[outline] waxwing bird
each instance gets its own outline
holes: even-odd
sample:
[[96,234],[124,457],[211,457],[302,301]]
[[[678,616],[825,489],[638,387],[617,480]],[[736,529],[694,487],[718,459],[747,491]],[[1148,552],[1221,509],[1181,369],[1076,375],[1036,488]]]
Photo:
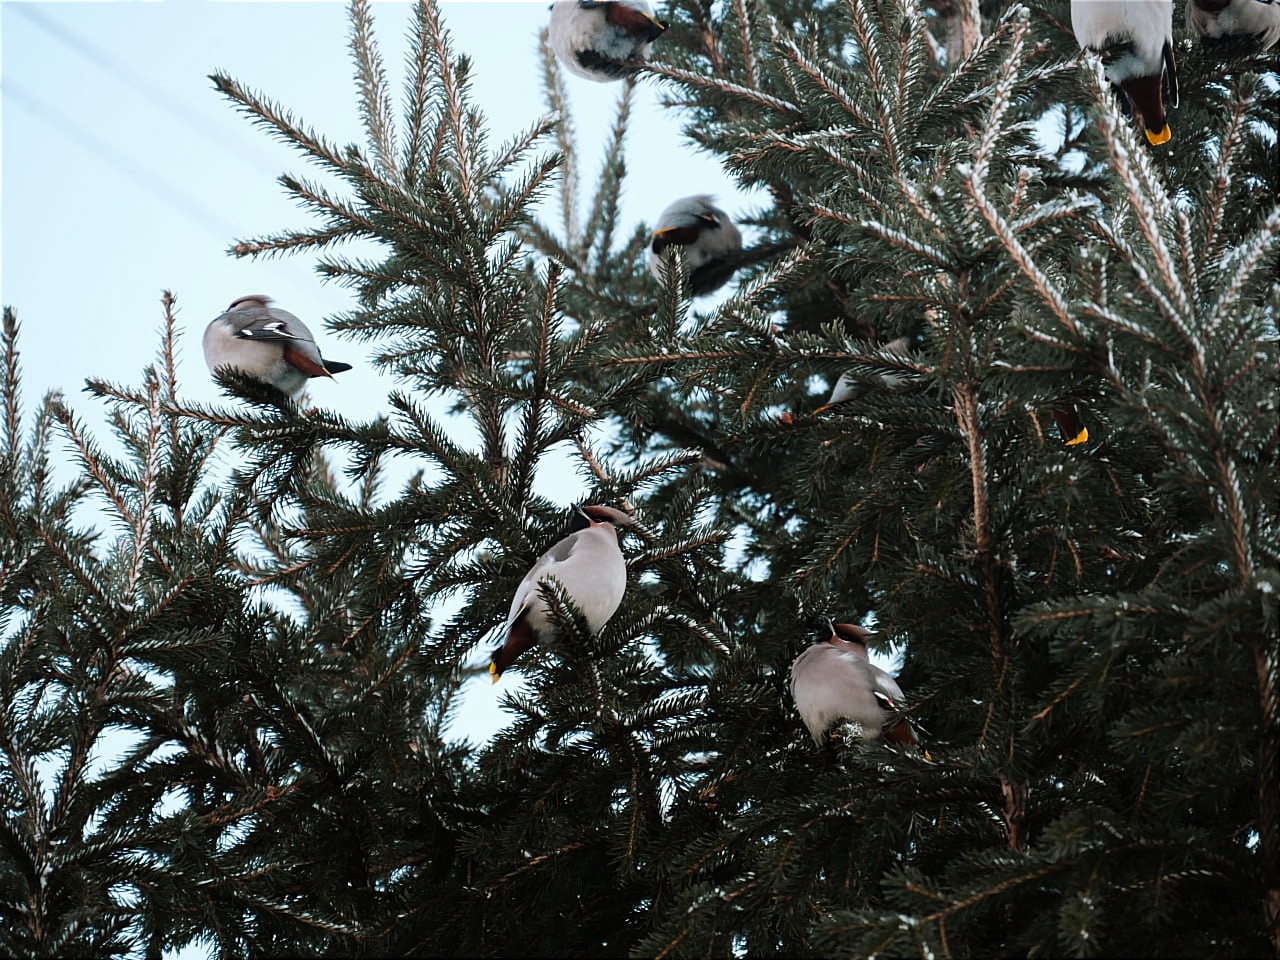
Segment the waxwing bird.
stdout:
[[539,587],[549,577],[558,581],[593,633],[598,633],[617,609],[626,589],[626,565],[619,543],[618,527],[635,527],[634,521],[624,512],[606,506],[586,505],[574,509],[569,533],[539,557],[517,588],[507,620],[505,642],[492,655],[489,673],[495,683],[519,656],[538,643],[555,639],[556,627]]
[[1178,82],[1172,44],[1172,0],[1072,0],[1070,9],[1073,31],[1081,47],[1100,55],[1103,61],[1106,77],[1119,92],[1127,107],[1138,113],[1147,139],[1153,146],[1169,141],[1171,134],[1166,120],[1163,94],[1167,90],[1171,107],[1178,105]]
[[1185,10],[1185,19],[1190,32],[1195,36],[1212,40],[1228,38],[1253,38],[1261,50],[1268,50],[1280,40],[1280,0],[1188,0]]
[[203,336],[203,348],[206,361],[211,373],[223,368],[232,368],[289,396],[299,392],[309,378],[328,376],[351,369],[350,364],[323,359],[310,331],[294,314],[269,306],[272,298],[262,295],[247,295],[234,300],[226,311],[209,324]]
[[690,288],[693,295],[700,296],[716,290],[729,280],[738,265],[736,258],[742,247],[741,237],[737,228],[725,213],[714,205],[709,195],[694,195],[677,200],[668,206],[658,218],[658,225],[652,234],[648,254],[648,265],[653,277],[665,282],[666,266],[664,253],[668,247],[675,245],[683,248],[689,273]]
[[549,29],[550,44],[557,57],[570,72],[593,81],[608,82],[621,79],[647,58],[653,41],[666,31],[668,24],[654,17],[652,7],[644,0],[617,0],[613,2],[594,2],[590,0],[559,0],[552,5]]
[[838,379],[832,389],[826,403],[814,409],[813,413],[817,414],[833,408],[850,400],[855,399],[863,393],[861,378],[849,372],[844,372]]
[[792,664],[790,672],[790,692],[802,719],[817,745],[821,746],[830,727],[841,719],[856,721],[861,727],[863,741],[873,743],[883,738],[895,746],[918,745],[918,737],[910,725],[904,719],[886,731],[884,725],[890,713],[903,698],[903,693],[893,677],[870,662],[866,647],[867,632],[856,624],[830,624],[830,636],[804,649]]
[[1075,446],[1086,442],[1089,437],[1088,430],[1075,404],[1071,403],[1059,403],[1053,407],[1052,414],[1066,446]]
[[[813,414],[820,413],[863,395],[868,387],[868,379],[849,371],[842,374],[836,382],[825,404],[814,409]],[[891,390],[902,389],[908,382],[908,376],[893,373],[879,375],[870,379]],[[888,352],[903,354],[910,349],[911,337],[901,337],[885,344],[882,349]]]

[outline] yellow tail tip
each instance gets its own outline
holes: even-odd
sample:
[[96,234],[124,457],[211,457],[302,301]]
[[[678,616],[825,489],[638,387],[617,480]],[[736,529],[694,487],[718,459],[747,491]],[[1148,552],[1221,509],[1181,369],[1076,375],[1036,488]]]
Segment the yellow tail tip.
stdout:
[[1086,442],[1089,436],[1087,428],[1082,428],[1081,430],[1073,439],[1066,441],[1066,446],[1075,446]]
[[498,671],[496,663],[491,662],[489,666],[488,671],[491,676],[491,683],[496,684],[500,677],[500,672]]
[[1167,123],[1161,130],[1153,132],[1150,128],[1144,132],[1150,144],[1154,146],[1162,145],[1171,139],[1171,131]]

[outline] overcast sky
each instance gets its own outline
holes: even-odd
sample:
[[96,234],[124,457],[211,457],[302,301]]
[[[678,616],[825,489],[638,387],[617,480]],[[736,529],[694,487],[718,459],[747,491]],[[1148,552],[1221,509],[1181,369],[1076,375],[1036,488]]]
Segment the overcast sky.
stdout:
[[[181,391],[193,403],[221,400],[203,362],[200,339],[206,324],[241,294],[265,293],[309,324],[325,356],[356,365],[336,382],[312,382],[311,401],[365,419],[387,409],[386,394],[396,385],[363,363],[370,348],[341,340],[324,328],[326,319],[354,306],[346,289],[320,281],[311,256],[253,261],[228,255],[232,242],[309,225],[275,180],[282,172],[313,173],[297,153],[248,121],[214,90],[208,75],[220,70],[275,102],[334,143],[362,142],[344,2],[149,2],[67,3],[2,0],[0,34],[3,43],[0,301],[18,312],[27,411],[49,390],[62,390],[85,422],[101,428],[104,407],[80,391],[88,377],[135,385],[158,352],[162,290],[172,290],[179,309]],[[473,56],[473,100],[488,117],[494,145],[526,128],[545,110],[537,36],[549,16],[548,2],[445,0],[441,9],[456,50]],[[732,216],[743,210],[744,200],[713,159],[682,142],[679,118],[661,110],[656,84],[642,82],[633,104],[621,237],[681,195],[710,192]],[[586,191],[602,154],[622,85],[600,84],[566,74]],[[407,1],[374,4],[379,44],[393,92],[403,87],[403,56],[412,7]],[[480,742],[504,721],[486,677],[469,682],[455,733]],[[581,488],[576,476],[551,463],[539,476],[539,488],[567,506]],[[514,672],[497,689],[519,682]]]

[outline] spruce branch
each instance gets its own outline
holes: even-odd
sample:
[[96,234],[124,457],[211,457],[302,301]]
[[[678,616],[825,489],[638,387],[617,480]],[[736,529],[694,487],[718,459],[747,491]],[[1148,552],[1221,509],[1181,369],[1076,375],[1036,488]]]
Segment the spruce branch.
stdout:
[[604,265],[612,248],[624,174],[623,149],[635,86],[634,75],[624,79],[613,126],[603,159],[598,188],[595,193],[583,239],[596,249],[595,261],[598,269]]
[[803,110],[795,104],[762,91],[715,77],[710,77],[691,71],[669,67],[656,62],[650,62],[636,69],[638,74],[648,73],[664,79],[671,80],[694,90],[718,93],[738,103],[740,109],[747,110],[762,108],[780,116],[780,125],[800,119],[803,115]]
[[1217,299],[1205,310],[1207,326],[1204,335],[1208,337],[1231,335],[1226,328],[1236,316],[1251,306],[1250,300],[1259,286],[1274,286],[1277,264],[1280,260],[1280,205],[1271,211],[1259,228],[1242,238],[1241,242],[1222,251],[1220,262],[1222,273],[1227,274],[1224,282],[1220,284]]
[[549,432],[544,420],[545,401],[550,383],[553,343],[559,336],[560,330],[557,318],[557,295],[561,273],[560,265],[550,261],[547,270],[544,298],[537,327],[530,389],[523,405],[521,432],[522,441],[512,460],[512,480],[511,487],[514,501],[524,503],[530,495],[533,475],[539,457],[542,437]]
[[349,7],[351,25],[350,50],[356,69],[360,112],[367,138],[373,149],[373,156],[382,176],[388,179],[407,179],[397,163],[396,134],[391,99],[387,89],[386,75],[373,31],[372,10],[367,0],[352,0]]
[[1005,118],[1013,102],[1013,93],[1018,84],[1024,61],[1024,46],[1029,25],[1027,13],[1023,8],[1020,18],[1013,26],[1006,50],[1006,56],[1000,72],[990,91],[991,108],[975,150],[971,177],[974,183],[984,183],[988,178],[989,168],[999,141],[1005,130]]
[[469,199],[479,199],[473,177],[475,163],[478,158],[477,144],[473,144],[467,119],[468,109],[464,104],[465,75],[458,67],[465,69],[465,62],[456,64],[435,3],[419,2],[418,25],[423,32],[426,44],[432,51],[436,75],[441,90],[442,108],[441,122],[447,125],[448,138],[439,137],[438,142],[450,145],[461,195]]
[[584,236],[580,235],[577,221],[578,215],[580,180],[578,155],[571,112],[568,107],[568,98],[563,74],[550,44],[548,32],[544,29],[539,35],[539,51],[541,59],[543,88],[547,101],[548,115],[555,118],[554,130],[559,154],[563,158],[559,188],[560,228],[567,252],[561,259],[580,273],[586,273],[586,257],[588,249]]
[[1205,227],[1199,250],[1199,260],[1206,260],[1218,252],[1220,231],[1228,227],[1223,221],[1227,214],[1225,207],[1234,183],[1236,170],[1242,160],[1240,144],[1248,122],[1249,100],[1245,97],[1233,97],[1228,107],[1227,123],[1222,132],[1216,151],[1219,159],[1214,181],[1205,203],[1201,209]]
[[21,420],[20,390],[21,386],[18,340],[19,326],[16,314],[11,308],[5,307],[3,313],[3,331],[0,348],[3,353],[3,363],[0,368],[0,395],[3,399],[5,428],[4,444],[5,456],[3,467],[5,474],[11,473],[16,465],[20,441],[19,433]]
[[242,87],[232,79],[222,74],[212,74],[209,78],[223,95],[238,105],[239,109],[260,125],[268,127],[276,137],[317,159],[334,173],[341,174],[347,170],[349,159],[321,138],[298,126],[288,113],[272,102]]
[[1154,257],[1163,288],[1172,298],[1172,306],[1166,309],[1167,319],[1176,324],[1192,312],[1191,299],[1176,269],[1173,256],[1166,242],[1160,211],[1172,210],[1172,201],[1156,173],[1147,151],[1139,144],[1131,126],[1108,107],[1104,99],[1111,95],[1104,81],[1101,63],[1095,63],[1093,72],[1097,102],[1105,109],[1099,124],[1112,166],[1123,190],[1131,212],[1147,247]]
[[405,121],[406,129],[401,170],[406,189],[412,192],[419,188],[424,180],[430,177],[435,164],[427,159],[434,153],[434,144],[428,141],[432,108],[431,91],[431,66],[430,45],[424,42],[424,4],[414,7],[415,29],[408,36],[410,75],[405,85]]
[[[803,53],[794,41],[780,39],[776,44],[786,59],[853,121],[848,128],[838,133],[842,137],[876,133],[877,120],[865,111],[859,98],[852,91],[847,90],[842,80],[829,74],[825,65],[813,61]],[[817,132],[819,136],[831,136],[836,132],[829,129]]]
[[[758,87],[756,59],[756,48],[754,40],[753,20],[755,11],[743,0],[732,0],[735,21],[737,28],[738,54],[741,58],[744,81],[747,87]],[[713,34],[704,23],[701,32],[703,45],[718,73],[724,74],[723,60],[719,54],[719,47]]]

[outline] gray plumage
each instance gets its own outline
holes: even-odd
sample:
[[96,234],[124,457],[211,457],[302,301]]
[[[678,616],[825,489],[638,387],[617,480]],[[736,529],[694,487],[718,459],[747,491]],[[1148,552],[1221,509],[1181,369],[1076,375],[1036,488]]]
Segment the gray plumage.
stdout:
[[505,643],[493,654],[490,673],[495,682],[517,657],[537,643],[554,639],[556,630],[549,608],[539,588],[547,578],[554,578],[583,617],[593,634],[599,632],[617,609],[625,592],[626,565],[619,543],[617,526],[630,526],[634,523],[628,515],[612,508],[593,505],[579,508],[574,514],[577,527],[540,556],[521,581],[514,595],[507,620]]
[[656,279],[665,282],[667,247],[678,246],[682,249],[688,271],[691,292],[696,296],[712,292],[728,281],[738,266],[737,259],[742,247],[741,234],[726,213],[714,205],[709,195],[693,195],[676,200],[661,213],[651,237],[647,258],[649,270]]
[[234,300],[226,311],[208,325],[203,336],[203,349],[206,362],[211,372],[229,367],[291,396],[297,393],[310,377],[325,376],[351,369],[350,364],[324,360],[309,329],[294,314],[269,306],[272,298],[262,295],[247,295]]
[[1185,17],[1188,28],[1193,35],[1207,39],[1238,38],[1253,38],[1261,50],[1268,50],[1280,40],[1280,0],[1188,0],[1185,9]]
[[[829,729],[839,720],[851,720],[859,724],[864,742],[873,743],[884,737],[884,723],[888,717],[887,706],[901,702],[904,694],[892,676],[870,662],[865,645],[866,632],[859,627],[849,624],[833,624],[831,637],[808,646],[793,662],[790,672],[790,692],[803,721],[817,745],[821,746]],[[888,736],[892,743],[916,743],[916,737],[904,721],[894,727]]]
[[652,7],[644,0],[615,0],[611,2],[593,2],[589,0],[558,0],[552,7],[548,30],[551,48],[565,68],[577,76],[598,82],[612,82],[623,78],[648,57],[653,41],[667,29],[667,25],[654,17]]

